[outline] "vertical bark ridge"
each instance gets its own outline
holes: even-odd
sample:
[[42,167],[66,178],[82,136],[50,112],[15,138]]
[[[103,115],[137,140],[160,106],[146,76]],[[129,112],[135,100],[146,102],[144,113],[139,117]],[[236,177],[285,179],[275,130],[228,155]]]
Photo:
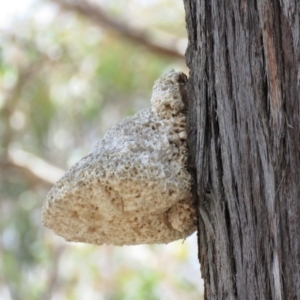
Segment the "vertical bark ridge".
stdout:
[[202,275],[205,280],[206,299],[300,299],[300,128],[300,4],[295,0],[259,0],[253,1],[215,0],[185,0],[189,45],[186,55],[190,69],[189,90],[189,145],[191,160],[196,166],[196,175],[199,212],[199,253]]

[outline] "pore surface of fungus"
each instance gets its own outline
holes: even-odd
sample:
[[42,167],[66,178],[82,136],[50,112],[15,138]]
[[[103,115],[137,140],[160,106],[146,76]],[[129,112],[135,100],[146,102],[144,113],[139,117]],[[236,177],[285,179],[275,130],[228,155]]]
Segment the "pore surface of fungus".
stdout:
[[43,206],[43,223],[57,234],[70,241],[98,244],[128,245],[158,243],[166,243],[189,236],[196,229],[195,222],[195,211],[193,207],[191,193],[191,177],[186,168],[187,158],[185,109],[181,94],[187,78],[183,73],[172,70],[164,75],[155,82],[151,100],[151,109],[141,111],[133,116],[126,118],[107,132],[103,139],[96,145],[92,152],[77,163],[57,182],[48,194]]

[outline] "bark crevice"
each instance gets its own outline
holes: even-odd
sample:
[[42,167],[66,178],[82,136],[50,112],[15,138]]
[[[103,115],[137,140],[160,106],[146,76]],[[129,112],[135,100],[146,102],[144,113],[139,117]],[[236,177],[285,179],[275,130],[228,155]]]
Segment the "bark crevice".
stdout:
[[273,1],[269,0],[244,1],[222,0],[212,2],[208,0],[186,0],[185,5],[189,38],[189,48],[186,55],[190,73],[188,88],[189,105],[188,114],[189,128],[196,128],[188,141],[191,159],[196,168],[197,201],[199,210],[199,253],[202,275],[205,280],[206,299],[300,299],[300,103],[300,32],[300,6],[296,0]]

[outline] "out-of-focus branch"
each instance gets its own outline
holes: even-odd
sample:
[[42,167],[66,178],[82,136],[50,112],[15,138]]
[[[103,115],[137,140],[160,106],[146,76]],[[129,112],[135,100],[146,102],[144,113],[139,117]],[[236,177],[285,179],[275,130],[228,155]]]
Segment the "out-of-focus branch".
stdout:
[[59,168],[54,166],[40,158],[32,154],[22,150],[18,149],[9,148],[8,153],[7,162],[0,161],[1,170],[10,169],[17,169],[30,181],[45,184],[48,186],[52,186],[60,177],[62,177],[65,171]]
[[46,300],[48,300],[53,299],[53,295],[56,291],[57,286],[58,288],[59,282],[59,267],[61,259],[62,256],[66,247],[65,245],[58,245],[55,250],[53,259],[51,261],[51,268],[49,274],[47,288],[41,297],[41,299]]
[[94,21],[98,26],[104,27],[117,33],[123,37],[125,37],[145,46],[151,51],[157,53],[157,54],[166,56],[170,58],[184,59],[184,54],[186,42],[186,39],[179,39],[168,35],[154,34],[156,35],[151,34],[144,29],[140,28],[128,23],[117,20],[111,17],[100,7],[88,1],[76,0],[50,0],[59,5],[63,9],[79,13],[90,20]]
[[34,64],[23,69],[19,68],[19,74],[17,82],[15,86],[9,91],[8,91],[4,102],[5,104],[1,110],[0,115],[3,119],[4,132],[2,136],[2,142],[1,140],[2,147],[7,148],[13,139],[14,136],[13,131],[10,125],[10,118],[14,112],[21,98],[21,93],[23,89],[26,84],[32,77],[37,71],[37,70],[41,68],[42,60],[38,60]]

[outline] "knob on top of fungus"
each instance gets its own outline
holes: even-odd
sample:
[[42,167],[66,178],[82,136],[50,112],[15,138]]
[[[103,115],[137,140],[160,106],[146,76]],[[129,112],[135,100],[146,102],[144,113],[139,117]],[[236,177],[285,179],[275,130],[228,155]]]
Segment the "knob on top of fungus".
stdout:
[[44,225],[50,228],[57,234],[69,241],[82,242],[95,244],[132,245],[140,244],[167,243],[178,239],[185,238],[195,231],[195,212],[192,201],[191,192],[191,177],[186,169],[187,157],[186,134],[186,120],[181,93],[186,81],[186,77],[183,73],[172,70],[161,77],[155,83],[151,100],[152,108],[138,112],[133,116],[126,118],[107,132],[102,141],[97,144],[92,152],[77,163],[57,182],[48,194],[43,206],[43,219]]

